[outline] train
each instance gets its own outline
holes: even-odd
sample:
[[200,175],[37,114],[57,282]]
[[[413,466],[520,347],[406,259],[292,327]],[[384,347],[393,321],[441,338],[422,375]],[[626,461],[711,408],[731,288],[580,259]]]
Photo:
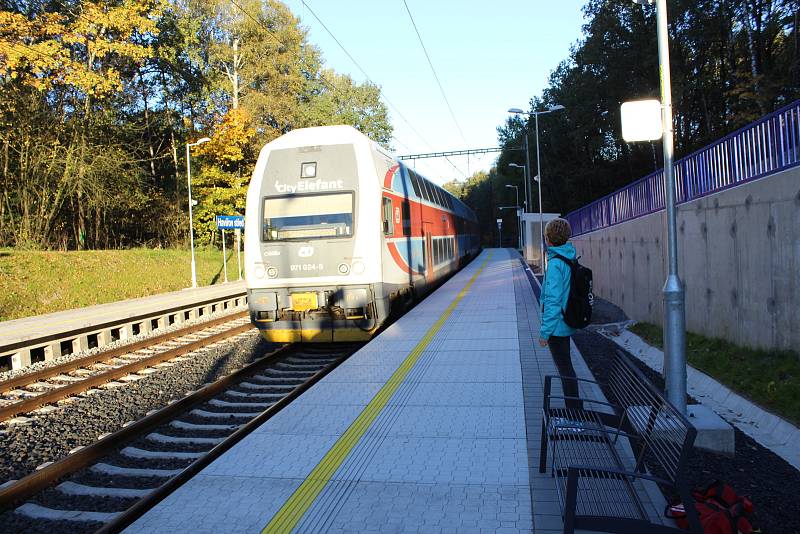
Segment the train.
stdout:
[[351,126],[338,125],[295,129],[265,145],[260,152],[247,193],[245,220],[245,273],[250,319],[268,342],[348,342],[369,340],[387,319],[402,312],[477,255],[480,246],[477,216],[463,202],[394,157],[388,151]]

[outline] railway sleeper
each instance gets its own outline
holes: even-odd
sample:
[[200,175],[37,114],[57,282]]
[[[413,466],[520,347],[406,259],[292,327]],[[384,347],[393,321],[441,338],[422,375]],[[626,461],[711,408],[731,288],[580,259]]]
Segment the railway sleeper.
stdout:
[[115,487],[98,487],[81,484],[69,481],[64,481],[55,488],[61,492],[68,495],[95,496],[101,497],[124,498],[140,498],[153,491],[150,489],[119,488]]

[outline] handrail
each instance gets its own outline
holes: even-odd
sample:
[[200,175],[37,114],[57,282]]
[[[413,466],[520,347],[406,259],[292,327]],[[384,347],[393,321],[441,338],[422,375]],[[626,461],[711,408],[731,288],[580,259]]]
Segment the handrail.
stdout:
[[[682,158],[674,163],[677,205],[688,202],[716,192],[800,165],[800,99],[753,122]],[[626,186],[566,215],[575,236],[641,217],[664,209],[663,168],[635,181]]]

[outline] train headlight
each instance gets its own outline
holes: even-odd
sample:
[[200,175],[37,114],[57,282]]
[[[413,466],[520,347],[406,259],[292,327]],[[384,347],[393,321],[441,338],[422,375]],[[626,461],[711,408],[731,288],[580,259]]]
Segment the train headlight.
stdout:
[[267,275],[271,278],[277,278],[278,276],[278,270],[275,266],[270,266],[267,270]]
[[344,275],[348,274],[350,270],[350,266],[346,263],[340,263],[338,267],[338,271],[339,273]]
[[362,274],[365,270],[365,265],[360,261],[355,261],[352,266],[353,273],[358,275]]
[[312,178],[316,177],[316,162],[305,162],[301,164],[301,178]]
[[263,266],[259,265],[255,267],[254,272],[255,276],[258,278],[262,278],[264,277],[266,272]]

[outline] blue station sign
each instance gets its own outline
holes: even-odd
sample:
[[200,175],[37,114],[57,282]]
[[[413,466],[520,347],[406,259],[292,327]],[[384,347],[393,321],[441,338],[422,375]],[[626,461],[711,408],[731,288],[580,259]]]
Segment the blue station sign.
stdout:
[[217,215],[216,220],[217,228],[222,230],[227,229],[244,229],[244,216],[237,216]]

